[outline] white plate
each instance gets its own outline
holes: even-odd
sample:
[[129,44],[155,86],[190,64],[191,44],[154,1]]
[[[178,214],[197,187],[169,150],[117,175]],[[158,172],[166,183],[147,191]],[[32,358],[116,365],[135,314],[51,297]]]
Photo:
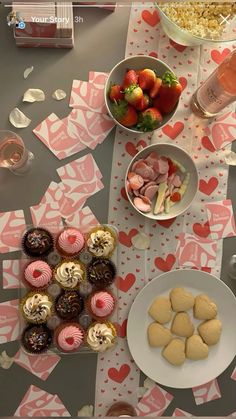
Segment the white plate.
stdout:
[[[236,313],[236,299],[234,295],[224,282],[214,276],[204,272],[195,270],[175,270],[170,272],[165,273],[154,279],[141,290],[134,302],[129,313],[127,328],[127,338],[130,351],[134,360],[143,373],[153,380],[165,386],[176,388],[191,388],[206,383],[220,375],[229,365],[236,354],[236,329],[235,325]],[[218,310],[218,317],[222,323],[222,334],[219,343],[211,347],[207,359],[196,361],[186,360],[182,366],[178,367],[173,366],[164,359],[161,354],[161,348],[151,348],[148,343],[147,336],[147,330],[148,326],[153,320],[148,314],[148,310],[153,300],[158,296],[163,295],[167,296],[170,290],[175,287],[184,287],[195,295],[202,293],[206,294],[217,304]],[[202,321],[194,320],[196,326]]]

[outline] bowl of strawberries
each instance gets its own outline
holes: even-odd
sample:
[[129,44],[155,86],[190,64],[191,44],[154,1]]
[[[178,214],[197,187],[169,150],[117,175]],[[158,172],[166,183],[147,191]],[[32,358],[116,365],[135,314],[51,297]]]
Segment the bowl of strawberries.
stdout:
[[180,96],[182,92],[182,87],[176,76],[170,67],[160,60],[150,56],[140,55],[127,58],[118,63],[111,71],[106,82],[104,93],[105,95],[105,101],[108,112],[115,122],[124,129],[134,133],[140,133],[151,132],[163,126],[172,118],[176,111],[178,106]]

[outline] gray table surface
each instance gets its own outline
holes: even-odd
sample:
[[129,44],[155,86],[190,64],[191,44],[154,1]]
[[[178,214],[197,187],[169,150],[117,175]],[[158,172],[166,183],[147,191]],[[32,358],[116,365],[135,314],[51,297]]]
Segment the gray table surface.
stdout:
[[[73,50],[35,49],[22,49],[15,46],[11,31],[6,24],[6,9],[0,5],[0,129],[11,129],[8,119],[9,111],[18,105],[32,120],[31,126],[20,131],[26,145],[35,155],[35,160],[31,174],[18,178],[5,169],[0,169],[0,212],[23,209],[27,222],[31,223],[29,207],[38,203],[52,180],[59,181],[56,170],[62,164],[32,133],[32,129],[53,111],[61,118],[67,116],[70,111],[68,101],[56,102],[51,97],[52,92],[58,88],[64,89],[69,97],[73,78],[88,80],[88,70],[108,71],[120,60],[124,57],[129,15],[129,7],[118,7],[115,13],[93,8],[76,8],[74,13],[83,18],[83,23],[75,25],[75,46]],[[96,355],[90,354],[65,356],[45,382],[15,364],[8,370],[0,369],[0,417],[13,415],[29,386],[33,384],[51,393],[58,395],[73,416],[77,415],[78,408],[86,404],[94,404],[96,364]],[[176,406],[197,416],[226,416],[236,410],[236,401],[235,396],[236,382],[229,378],[236,363],[234,361],[218,379],[222,395],[220,399],[196,407],[191,390],[169,390],[175,398],[163,415],[170,416]],[[101,222],[107,222],[107,217],[110,177],[114,137],[113,129],[106,141],[92,152],[103,174],[104,190],[87,201],[91,208]],[[222,268],[222,278],[236,293],[236,283],[227,277],[227,264],[229,257],[236,251],[236,237],[225,240]],[[47,99],[45,103],[26,104],[20,103],[25,90],[30,87],[41,88],[47,93]],[[235,182],[236,178],[236,168],[230,168],[228,195],[236,208]],[[18,298],[17,290],[3,290],[0,296],[0,302]],[[4,350],[13,357],[19,347],[16,342],[1,345],[0,352]],[[24,80],[23,71],[32,64],[35,70],[28,79]],[[6,256],[0,255],[0,260],[17,258],[20,254],[16,252]],[[64,164],[75,159],[77,154],[63,161]],[[89,151],[85,150],[77,155],[82,156]]]

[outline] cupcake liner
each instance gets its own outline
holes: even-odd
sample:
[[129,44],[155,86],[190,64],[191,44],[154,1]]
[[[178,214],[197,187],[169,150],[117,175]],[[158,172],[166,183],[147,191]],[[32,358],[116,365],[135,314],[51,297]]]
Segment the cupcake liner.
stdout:
[[[78,258],[79,255],[81,251],[83,251],[85,247],[86,239],[85,235],[77,228],[75,227],[66,227],[59,233],[58,234],[56,238],[56,242],[55,246],[58,252],[62,257],[67,258]],[[68,229],[74,229],[78,231],[83,236],[84,242],[83,247],[78,251],[74,253],[68,253],[59,246],[58,240],[61,233],[66,230],[70,230]]]
[[[51,342],[40,351],[31,351],[27,348],[26,347],[23,340],[25,335],[25,333],[28,329],[32,328],[38,325],[33,325],[31,324],[24,328],[24,329],[21,336],[21,346],[25,353],[35,355],[40,355],[45,353],[52,347],[53,343],[53,334],[52,330],[50,330],[47,326],[43,326],[45,327],[49,330],[51,338]],[[39,324],[38,326],[40,326]]]
[[[111,286],[114,283],[117,276],[117,272],[116,265],[108,258],[93,258],[92,262],[88,265],[86,270],[87,274],[87,280],[93,285],[95,289],[106,289],[106,288]],[[95,265],[99,263],[99,261],[106,261],[105,263],[110,265],[113,271],[113,279],[108,281],[103,278],[105,277],[99,279],[93,280],[95,279],[91,278],[91,274],[90,272],[91,268],[95,263]]]
[[[54,345],[57,347],[60,352],[65,353],[75,353],[79,351],[84,345],[85,340],[85,332],[84,330],[78,322],[75,322],[71,321],[69,322],[64,322],[56,328],[55,332],[54,333]],[[83,334],[83,340],[80,346],[72,351],[67,351],[62,349],[59,345],[57,340],[58,338],[59,333],[66,327],[68,327],[69,326],[75,326],[81,330]]]
[[82,282],[85,281],[86,281],[86,269],[84,265],[78,260],[76,259],[70,258],[68,259],[63,259],[58,265],[54,267],[53,272],[53,278],[56,283],[63,289],[68,291],[73,290],[79,290],[79,288],[81,281],[79,281],[77,285],[74,287],[67,287],[62,284],[57,280],[55,274],[56,276],[57,269],[64,263],[72,262],[74,263],[78,263],[83,271],[83,275]]
[[[103,321],[105,322],[99,321],[95,321],[97,322],[93,322],[88,328],[85,335],[84,340],[85,344],[91,349],[95,352],[98,353],[106,352],[108,350],[112,350],[114,347],[116,343],[117,333],[115,325],[112,322],[108,321]],[[97,324],[99,323],[100,324],[104,324],[112,330],[113,338],[113,344],[112,346],[107,348],[103,351],[98,351],[94,350],[92,346],[90,346],[87,342],[87,338],[89,330]]]
[[[22,238],[21,245],[23,251],[26,255],[32,259],[43,258],[41,259],[45,258],[53,251],[54,247],[54,240],[53,236],[47,229],[40,227],[33,227],[29,229],[28,229],[26,233],[24,234]],[[47,233],[49,236],[52,242],[52,244],[50,248],[44,252],[42,253],[32,253],[25,245],[25,241],[29,233],[34,231],[35,230],[39,230]]]
[[[45,324],[49,318],[53,316],[55,314],[54,311],[54,302],[52,298],[48,293],[43,291],[40,289],[36,289],[33,291],[31,291],[26,294],[20,301],[20,308],[21,314],[25,321],[30,324],[40,325],[41,324]],[[51,312],[50,316],[46,319],[41,321],[37,321],[29,319],[25,314],[23,308],[24,305],[27,299],[35,295],[35,294],[46,295],[51,303],[52,303]]]
[[[34,260],[29,260],[26,264],[25,263],[23,268],[22,266],[22,273],[23,273],[22,277],[22,281],[26,286],[34,291],[37,290],[43,291],[45,290],[52,284],[53,280],[53,267],[46,261],[42,258],[38,258]],[[35,261],[39,261],[47,263],[51,269],[52,273],[52,275],[50,281],[42,287],[36,286],[38,287],[36,287],[29,282],[27,280],[25,277],[25,271],[28,266],[33,262],[37,262]]]
[[114,245],[112,250],[106,255],[98,256],[99,259],[101,257],[110,258],[114,252],[115,249],[118,241],[116,232],[110,227],[106,225],[98,225],[100,226],[93,227],[86,235],[86,241],[87,249],[94,257],[98,257],[89,249],[89,247],[87,243],[92,233],[95,233],[100,230],[109,232],[113,238],[114,240]]
[[106,289],[107,290],[102,290],[107,293],[113,298],[114,304],[113,310],[106,316],[102,317],[97,316],[92,310],[91,307],[91,301],[92,297],[100,291],[95,291],[86,299],[85,304],[85,308],[87,312],[91,315],[91,317],[99,322],[99,321],[106,322],[109,318],[114,312],[116,307],[116,301],[115,297],[111,292]]

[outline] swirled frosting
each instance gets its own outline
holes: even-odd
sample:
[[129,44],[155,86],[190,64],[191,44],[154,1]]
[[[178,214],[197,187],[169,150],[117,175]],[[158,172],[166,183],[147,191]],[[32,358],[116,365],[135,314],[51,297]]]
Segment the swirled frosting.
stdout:
[[79,348],[83,341],[84,335],[82,331],[78,326],[71,325],[69,326],[65,326],[59,333],[57,337],[57,342],[61,349],[67,352],[70,351],[74,351],[74,350]]
[[52,276],[52,271],[50,267],[46,262],[42,261],[35,261],[33,262],[32,262],[26,267],[25,272],[25,279],[33,286],[37,288],[43,287],[47,285],[49,282]]
[[90,301],[91,309],[92,313],[98,317],[104,317],[102,318],[109,316],[112,312],[114,308],[114,304],[115,304],[113,296],[109,293],[105,291],[101,291],[94,294],[91,298],[91,303]]
[[72,289],[78,286],[79,283],[82,282],[83,278],[83,271],[79,262],[67,261],[69,262],[64,262],[59,266],[57,267],[55,275],[55,279],[65,288]]
[[103,352],[114,345],[114,337],[112,329],[106,324],[104,323],[95,323],[97,324],[91,326],[88,330],[87,335],[87,342],[90,347],[95,351],[99,352]]
[[28,297],[24,303],[23,306],[23,311],[27,319],[30,321],[38,323],[42,323],[46,321],[50,316],[52,311],[52,302],[51,302],[46,294],[35,293],[34,295]]
[[91,234],[87,242],[88,248],[91,253],[98,257],[107,257],[113,250],[115,246],[115,241],[112,235],[109,231],[102,230],[98,230],[95,232],[91,233]]
[[72,228],[67,228],[59,235],[58,240],[58,244],[61,250],[65,252],[65,253],[69,255],[73,255],[77,253],[83,248],[84,244],[84,238],[82,234],[81,234],[79,230]]

